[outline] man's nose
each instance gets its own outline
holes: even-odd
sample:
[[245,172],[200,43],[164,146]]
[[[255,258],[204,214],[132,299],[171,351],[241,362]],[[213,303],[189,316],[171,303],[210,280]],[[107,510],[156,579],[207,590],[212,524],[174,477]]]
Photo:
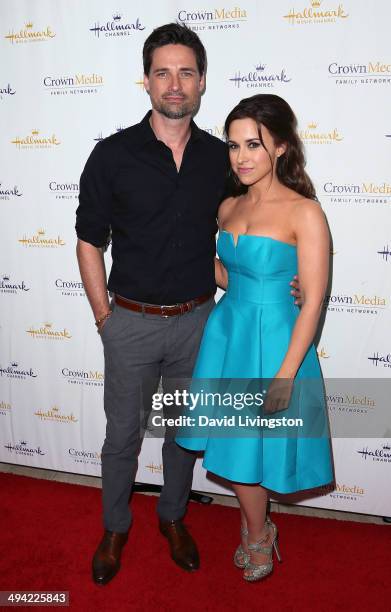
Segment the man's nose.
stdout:
[[172,75],[171,76],[171,89],[176,91],[180,89],[180,84],[178,75],[174,74]]

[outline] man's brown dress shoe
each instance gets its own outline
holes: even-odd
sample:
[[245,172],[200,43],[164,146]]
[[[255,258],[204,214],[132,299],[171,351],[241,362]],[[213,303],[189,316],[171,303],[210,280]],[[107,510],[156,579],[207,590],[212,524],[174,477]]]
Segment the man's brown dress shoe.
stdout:
[[120,567],[120,561],[122,549],[126,542],[128,537],[128,532],[122,533],[105,530],[103,537],[94,555],[92,563],[92,572],[94,582],[100,585],[106,585],[116,574]]
[[160,520],[159,524],[160,532],[168,539],[170,547],[171,557],[177,565],[186,570],[191,571],[198,569],[200,564],[198,551],[195,542],[183,524],[181,520],[167,521]]

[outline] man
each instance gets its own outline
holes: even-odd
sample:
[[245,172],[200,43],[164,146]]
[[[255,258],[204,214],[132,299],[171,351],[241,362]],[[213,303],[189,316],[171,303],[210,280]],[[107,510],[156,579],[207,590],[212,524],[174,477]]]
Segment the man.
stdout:
[[[164,392],[174,392],[176,378],[185,379],[191,376],[205,322],[214,304],[215,283],[214,270],[216,219],[218,206],[223,196],[228,166],[227,148],[223,142],[199,129],[191,118],[197,112],[205,85],[206,52],[198,36],[185,26],[170,24],[155,29],[145,42],[143,50],[144,83],[153,107],[140,123],[113,135],[97,144],[87,162],[81,178],[76,228],[78,237],[77,252],[81,275],[104,347],[105,365],[105,385],[104,398],[107,421],[106,436],[102,451],[102,474],[104,534],[93,559],[93,580],[99,584],[107,584],[119,570],[121,553],[132,521],[128,503],[137,468],[137,457],[140,449],[141,413],[150,410],[150,399],[161,376]],[[195,543],[182,522],[191,486],[195,455],[176,445],[172,431],[167,430],[162,450],[164,483],[158,505],[160,531],[168,539],[173,560],[183,569],[194,570],[199,567],[199,556]],[[111,231],[113,264],[107,284],[102,253]],[[108,289],[115,296],[110,309]]]

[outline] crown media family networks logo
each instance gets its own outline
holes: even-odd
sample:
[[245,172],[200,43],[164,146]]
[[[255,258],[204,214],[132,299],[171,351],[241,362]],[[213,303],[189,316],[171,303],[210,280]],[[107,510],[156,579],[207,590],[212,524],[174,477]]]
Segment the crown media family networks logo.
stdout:
[[5,38],[13,44],[22,43],[28,43],[48,41],[54,38],[56,34],[50,26],[35,28],[33,22],[29,21],[17,31],[10,30],[6,36],[5,34]]
[[69,447],[67,453],[67,455],[71,457],[74,463],[78,464],[91,465],[99,467],[101,466],[101,452],[96,451],[92,450],[78,449],[73,447]]
[[75,385],[80,385],[90,387],[103,387],[104,376],[103,372],[96,369],[94,370],[90,369],[90,370],[79,369],[64,367],[61,371],[61,375],[68,384]]
[[353,183],[338,183],[328,179],[323,185],[321,198],[327,198],[327,202],[333,204],[362,204],[366,205],[381,204],[391,204],[391,184],[385,181],[381,182],[370,181]]
[[12,408],[12,404],[9,402],[1,400],[0,403],[0,416],[7,416],[11,414]]
[[55,96],[86,94],[94,94],[101,90],[104,85],[104,81],[103,76],[93,73],[91,74],[77,73],[73,75],[45,76],[43,80],[43,86],[45,91],[49,92],[50,95]]
[[348,501],[358,501],[364,498],[365,494],[365,490],[363,487],[356,485],[350,485],[338,483],[326,485],[319,487],[319,490],[325,493],[331,498],[335,500]]
[[332,413],[367,414],[376,408],[376,400],[366,394],[358,393],[352,393],[326,393],[326,399],[329,412]]
[[360,315],[376,315],[387,308],[387,301],[385,297],[374,295],[368,295],[360,293],[350,294],[341,294],[338,293],[326,295],[323,303],[328,312],[336,312]]
[[235,29],[239,29],[248,19],[247,9],[236,6],[231,8],[227,8],[219,7],[202,10],[198,9],[180,9],[177,14],[177,21],[186,25],[194,31],[212,30],[219,31],[223,31]]
[[123,20],[123,16],[121,13],[117,12],[105,22],[96,21],[93,26],[88,29],[98,38],[103,37],[118,37],[131,36],[136,32],[145,30],[145,26],[141,22],[140,18],[138,16],[132,21]]
[[77,182],[51,180],[48,184],[48,194],[52,196],[57,200],[77,200],[79,193],[79,183]]
[[340,86],[351,85],[386,85],[391,84],[391,63],[373,59],[365,64],[353,63],[340,63],[336,61],[331,62],[328,66],[328,76],[335,81],[335,84]]

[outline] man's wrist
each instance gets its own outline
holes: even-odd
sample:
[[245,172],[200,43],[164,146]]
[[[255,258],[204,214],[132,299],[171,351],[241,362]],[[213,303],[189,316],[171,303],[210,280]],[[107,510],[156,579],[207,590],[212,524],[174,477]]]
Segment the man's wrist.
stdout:
[[95,320],[95,324],[98,329],[99,329],[100,326],[111,316],[112,312],[113,311],[109,310],[108,311],[97,318]]

